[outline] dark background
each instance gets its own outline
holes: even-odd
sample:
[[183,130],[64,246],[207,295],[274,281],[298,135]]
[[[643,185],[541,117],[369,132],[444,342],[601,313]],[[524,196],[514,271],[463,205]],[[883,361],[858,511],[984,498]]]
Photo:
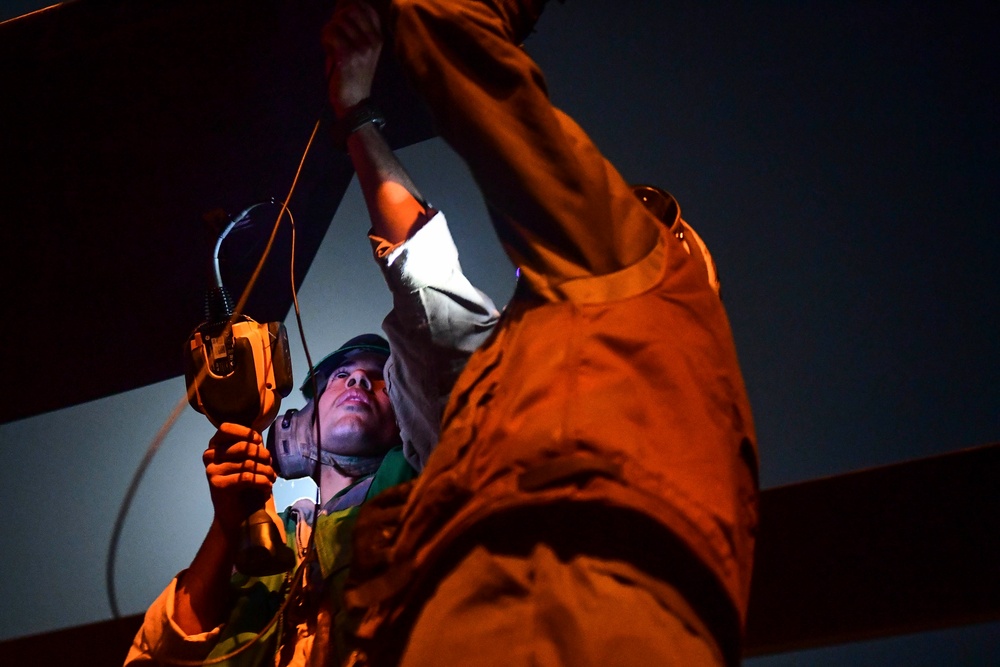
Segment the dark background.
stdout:
[[[1000,242],[998,227],[998,13],[995,5],[918,3],[657,3],[572,0],[551,5],[527,47],[546,71],[553,100],[577,119],[629,181],[657,184],[671,191],[714,253],[757,422],[764,488],[980,445],[1000,439],[999,289],[994,273]],[[12,471],[2,495],[9,519],[2,550],[7,567],[0,639],[108,618],[103,572],[113,517],[145,447],[183,393],[183,382],[173,378],[131,392],[0,425],[0,441]],[[188,409],[156,458],[124,530],[116,585],[124,613],[138,613],[192,556],[211,517],[198,457],[212,429]],[[323,91],[284,93],[292,74],[265,68],[257,74],[274,80],[260,103],[260,123],[244,136],[248,160],[281,176],[252,184],[223,180],[195,165],[170,181],[113,167],[113,154],[97,162],[125,193],[172,202],[194,234],[202,234],[202,214],[214,205],[234,212],[259,199],[284,196],[308,133],[288,132],[281,155],[255,156],[253,148],[285,131],[271,119],[317,115]],[[304,278],[301,300],[312,355],[321,355],[358,331],[376,329],[389,303],[367,254],[365,213],[355,184],[351,185]],[[501,304],[510,295],[514,275],[495,242],[468,176],[448,149],[435,139],[400,153],[426,196],[449,215],[468,275]],[[753,661],[760,664],[994,664],[1000,653],[1000,628],[992,624]],[[7,260],[5,346],[58,358],[63,347],[27,344],[44,337],[17,329],[18,316],[34,315],[30,269]],[[4,230],[19,229],[15,247],[32,239],[37,252],[100,232],[75,227],[71,212],[44,244],[31,234],[32,221],[1,216]],[[163,251],[116,237],[104,243],[154,263]],[[279,489],[279,504],[312,492],[300,484]],[[156,284],[191,278],[156,265]],[[53,312],[52,324],[72,333],[75,319]],[[86,376],[52,377],[52,385],[86,383]],[[17,180],[20,165],[6,156],[5,178]],[[130,319],[122,307],[79,305],[106,308],[108,318]],[[2,19],[37,3],[7,4]],[[297,378],[304,375],[301,346],[295,345]],[[184,108],[196,125],[200,108],[194,100]],[[58,171],[59,149],[46,156]],[[173,328],[180,314],[163,309]],[[5,91],[9,103],[22,92]],[[5,392],[21,394],[13,381]]]

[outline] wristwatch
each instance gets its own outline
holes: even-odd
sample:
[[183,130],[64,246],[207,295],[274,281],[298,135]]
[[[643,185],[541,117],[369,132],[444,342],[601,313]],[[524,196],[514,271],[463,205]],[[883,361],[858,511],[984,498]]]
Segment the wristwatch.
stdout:
[[348,109],[342,118],[338,118],[333,128],[334,140],[341,149],[346,151],[347,138],[353,133],[370,123],[374,124],[380,129],[385,126],[386,121],[384,116],[372,102],[370,98],[366,98]]

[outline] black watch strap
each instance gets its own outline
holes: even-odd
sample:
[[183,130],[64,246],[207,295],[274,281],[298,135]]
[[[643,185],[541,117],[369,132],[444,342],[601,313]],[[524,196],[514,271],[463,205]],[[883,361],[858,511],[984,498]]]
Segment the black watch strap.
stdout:
[[381,129],[386,123],[385,117],[372,102],[370,98],[366,98],[348,109],[342,118],[337,119],[333,129],[334,140],[341,149],[346,151],[347,138],[353,133],[370,123]]

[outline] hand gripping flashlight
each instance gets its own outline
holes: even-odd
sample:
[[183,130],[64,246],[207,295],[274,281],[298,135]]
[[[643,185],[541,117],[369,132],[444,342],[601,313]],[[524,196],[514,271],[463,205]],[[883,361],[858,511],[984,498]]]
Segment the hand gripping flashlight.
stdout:
[[[190,405],[217,427],[226,422],[238,424],[263,432],[272,422],[280,409],[281,399],[289,394],[293,385],[290,356],[285,328],[280,322],[261,324],[244,315],[233,316],[233,303],[222,283],[218,267],[218,251],[222,241],[231,229],[248,214],[248,208],[230,224],[219,238],[215,251],[216,286],[207,293],[205,308],[206,320],[192,333],[185,348],[185,374]],[[249,496],[245,499],[247,515],[242,527],[242,536],[235,563],[239,571],[250,576],[262,576],[286,571],[294,567],[294,553],[285,542],[285,534],[277,517],[272,496],[264,500]]]

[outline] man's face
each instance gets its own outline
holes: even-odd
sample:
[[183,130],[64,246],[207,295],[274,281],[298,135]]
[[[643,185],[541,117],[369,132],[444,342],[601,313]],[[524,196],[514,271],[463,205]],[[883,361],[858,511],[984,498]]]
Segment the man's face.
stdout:
[[338,454],[356,456],[372,456],[382,454],[398,441],[398,430],[383,374],[386,357],[374,352],[359,350],[348,354],[347,358],[331,373],[319,398],[317,406],[319,416],[323,449]]

